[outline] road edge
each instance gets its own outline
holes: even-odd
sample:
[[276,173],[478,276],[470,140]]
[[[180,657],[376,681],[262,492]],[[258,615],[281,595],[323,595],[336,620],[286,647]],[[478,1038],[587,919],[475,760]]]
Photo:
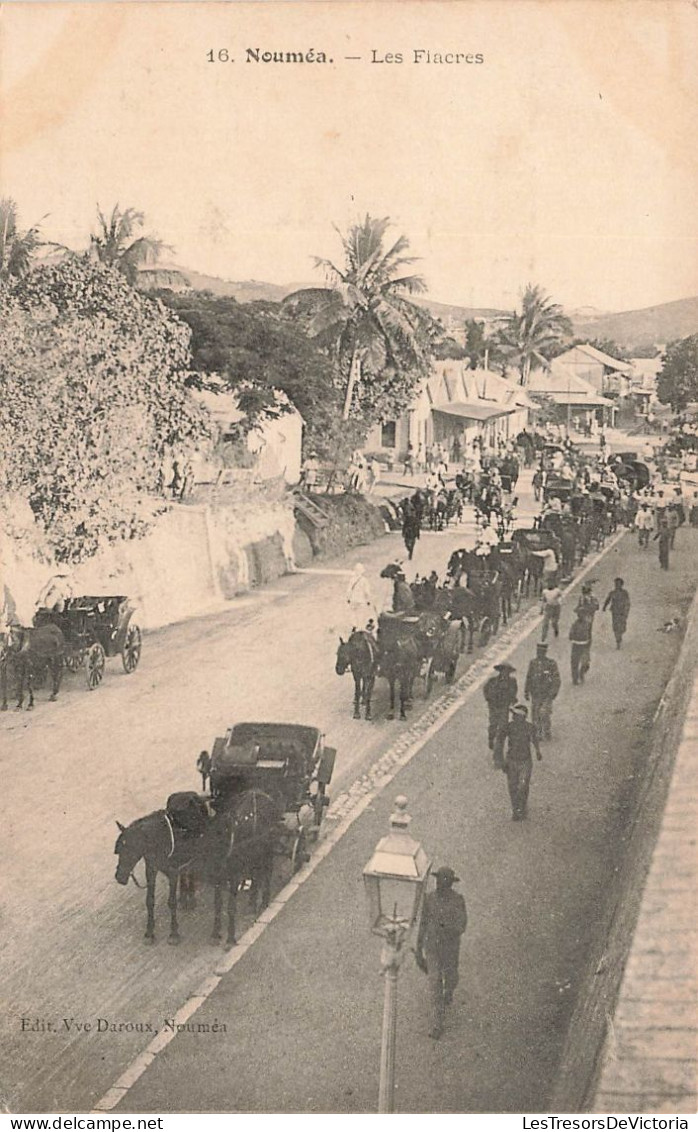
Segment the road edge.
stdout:
[[686,622],[686,630],[677,661],[654,715],[643,784],[636,803],[631,829],[616,880],[615,900],[605,902],[604,915],[596,946],[590,955],[567,1033],[549,1107],[552,1112],[591,1112],[607,1037],[611,1030],[623,976],[632,945],[652,858],[659,834],[698,664],[698,590],[694,595]]

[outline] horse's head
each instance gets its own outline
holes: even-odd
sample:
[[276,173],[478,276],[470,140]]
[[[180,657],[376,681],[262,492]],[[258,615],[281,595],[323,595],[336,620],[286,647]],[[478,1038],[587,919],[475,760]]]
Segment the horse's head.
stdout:
[[123,886],[127,884],[135,867],[143,854],[143,846],[133,835],[133,826],[126,827],[117,821],[116,823],[120,831],[119,835],[116,841],[114,852],[118,857],[118,861],[115,876],[116,881]]
[[351,650],[349,641],[345,641],[340,636],[340,641],[337,652],[335,668],[336,674],[340,676],[344,675],[349,667],[351,662]]

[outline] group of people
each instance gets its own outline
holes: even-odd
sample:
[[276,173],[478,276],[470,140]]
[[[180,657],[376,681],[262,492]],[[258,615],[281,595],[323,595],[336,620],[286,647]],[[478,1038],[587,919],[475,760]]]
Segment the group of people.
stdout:
[[[528,703],[518,702],[518,686],[513,665],[506,662],[495,665],[495,674],[484,684],[483,693],[488,709],[488,745],[493,754],[494,767],[506,773],[514,821],[521,821],[526,817],[533,758],[542,759],[541,743],[552,739],[553,706],[562,684],[558,663],[548,655],[547,633],[550,627],[558,638],[562,593],[553,580],[544,594],[542,605],[543,617],[542,640],[537,644],[535,657],[529,663],[524,686],[524,699],[530,703],[530,720]],[[590,669],[594,619],[601,606],[592,591],[592,583],[585,583],[574,611],[574,619],[569,631],[571,680],[574,686],[583,684]],[[612,628],[617,649],[621,649],[630,611],[630,598],[623,579],[618,576],[603,605],[603,611],[610,611]]]

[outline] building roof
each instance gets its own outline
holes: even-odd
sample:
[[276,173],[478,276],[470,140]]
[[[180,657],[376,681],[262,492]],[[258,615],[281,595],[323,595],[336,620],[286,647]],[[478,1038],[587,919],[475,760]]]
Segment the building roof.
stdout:
[[481,421],[486,421],[494,418],[508,415],[516,411],[516,407],[507,408],[490,402],[477,401],[475,402],[448,402],[431,406],[434,411],[466,419]]
[[528,388],[531,393],[539,393],[548,396],[557,404],[600,406],[614,406],[615,402],[608,398],[601,396],[591,384],[569,370],[562,373],[553,369],[549,374],[538,371],[532,372]]
[[[578,351],[605,367],[618,372],[627,373],[631,372],[632,368],[631,364],[612,357],[589,344],[585,343],[574,346],[564,353],[558,356],[554,361],[558,362],[562,361],[563,365],[574,364],[574,360],[571,356],[574,352]],[[569,361],[563,360],[569,357]]]
[[[479,369],[471,370],[463,360],[445,359],[436,362],[426,384],[426,393],[431,407],[443,411],[443,406],[454,404],[478,405],[482,408],[501,410],[512,412],[519,408],[531,409],[536,407],[526,392],[517,382],[509,380],[490,370]],[[488,419],[481,415],[472,419]],[[497,415],[489,412],[488,416]]]

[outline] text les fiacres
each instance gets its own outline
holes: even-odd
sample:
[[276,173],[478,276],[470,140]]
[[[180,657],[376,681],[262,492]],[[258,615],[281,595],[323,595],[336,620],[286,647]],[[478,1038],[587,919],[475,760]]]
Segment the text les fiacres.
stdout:
[[370,62],[378,64],[401,64],[409,60],[414,64],[440,64],[444,65],[467,64],[484,64],[484,55],[480,53],[470,53],[458,51],[438,51],[422,48],[415,48],[408,55],[398,52],[384,52],[377,49],[372,49]]

